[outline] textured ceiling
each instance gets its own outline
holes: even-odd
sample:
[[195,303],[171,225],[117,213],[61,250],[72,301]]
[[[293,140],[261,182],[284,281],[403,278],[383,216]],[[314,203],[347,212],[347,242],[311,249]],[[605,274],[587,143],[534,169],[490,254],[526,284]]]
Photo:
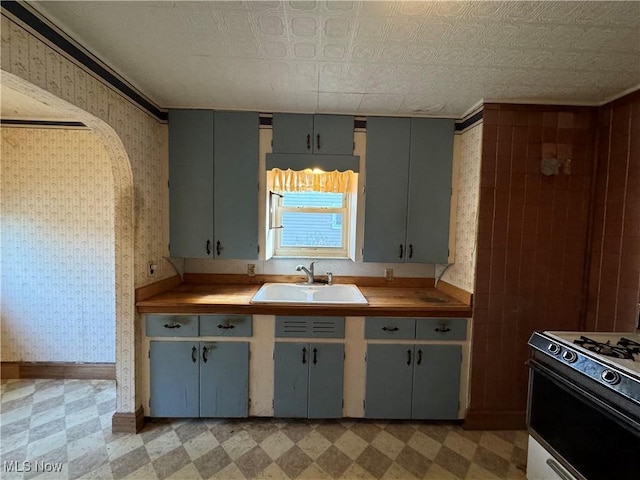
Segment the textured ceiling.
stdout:
[[276,111],[461,117],[481,101],[512,101],[595,105],[640,85],[640,2],[489,2],[345,1],[169,2],[46,1],[30,3],[160,106]]

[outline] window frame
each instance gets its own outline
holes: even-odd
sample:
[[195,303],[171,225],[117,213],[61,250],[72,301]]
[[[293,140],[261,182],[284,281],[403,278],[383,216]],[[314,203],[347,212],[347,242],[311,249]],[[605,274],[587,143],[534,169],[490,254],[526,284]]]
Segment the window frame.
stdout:
[[[275,224],[280,226],[275,231],[273,250],[273,258],[330,258],[341,259],[350,258],[350,241],[351,237],[350,232],[351,222],[355,220],[351,218],[352,214],[350,206],[352,203],[352,193],[342,193],[342,207],[294,207],[282,205],[282,199],[279,200],[274,207],[274,217]],[[330,247],[303,247],[299,246],[293,247],[288,247],[282,246],[282,214],[286,212],[295,213],[311,213],[334,214],[341,214],[343,219],[341,230],[342,244],[342,248]],[[288,192],[281,192],[278,194],[286,196]]]

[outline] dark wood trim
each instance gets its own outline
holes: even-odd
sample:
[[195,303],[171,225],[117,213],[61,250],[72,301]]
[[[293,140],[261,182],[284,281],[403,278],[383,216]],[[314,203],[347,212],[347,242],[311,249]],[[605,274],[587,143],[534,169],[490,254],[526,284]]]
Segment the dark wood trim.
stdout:
[[135,302],[143,301],[153,296],[172,289],[178,286],[183,282],[179,275],[175,275],[175,276],[164,279],[135,289]]
[[[261,285],[265,283],[274,282],[298,283],[306,281],[304,275],[257,275],[252,277],[242,274],[210,274],[184,273],[184,283],[209,284]],[[335,275],[332,281],[337,284],[354,284],[364,287],[401,287],[424,288],[434,288],[435,278],[404,277],[394,277],[391,281],[387,281],[384,277],[366,277]],[[318,278],[324,279],[324,275],[318,275]]]
[[473,294],[467,291],[449,283],[444,281],[440,280],[435,288],[465,304],[472,306]]
[[115,412],[112,418],[112,433],[138,433],[144,425],[145,421],[142,405],[134,412]]
[[82,363],[60,362],[0,362],[0,378],[5,379],[35,378],[50,379],[78,379],[101,380],[115,380],[116,376],[116,368],[115,363]]
[[463,428],[467,430],[526,430],[526,414],[525,410],[519,411],[475,411],[468,411],[464,421]]

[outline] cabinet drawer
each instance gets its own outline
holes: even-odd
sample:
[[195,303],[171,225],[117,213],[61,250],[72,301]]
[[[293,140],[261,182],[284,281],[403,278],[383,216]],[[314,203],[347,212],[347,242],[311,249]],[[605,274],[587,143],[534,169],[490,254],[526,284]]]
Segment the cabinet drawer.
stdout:
[[344,338],[344,317],[315,317],[293,316],[276,316],[276,326],[275,337],[320,338]]
[[415,318],[378,317],[365,317],[365,338],[370,339],[415,339]]
[[463,318],[423,318],[416,320],[416,339],[427,340],[466,340],[467,319]]
[[146,316],[146,336],[178,337],[193,337],[198,336],[198,315],[159,315],[155,314]]
[[252,336],[252,319],[251,315],[200,315],[200,336],[217,336],[240,337],[248,337]]

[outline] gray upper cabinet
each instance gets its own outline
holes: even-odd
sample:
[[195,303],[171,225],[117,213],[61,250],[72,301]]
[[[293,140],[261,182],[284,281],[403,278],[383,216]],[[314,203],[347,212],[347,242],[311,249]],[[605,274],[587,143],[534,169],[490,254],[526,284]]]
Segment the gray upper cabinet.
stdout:
[[219,112],[215,111],[214,171],[214,209],[215,257],[222,259],[258,259],[258,150],[259,118],[256,112]]
[[240,259],[256,259],[258,255],[258,144],[259,119],[256,112],[216,112],[209,110],[169,110],[170,229],[171,233],[170,248],[173,257]]
[[212,111],[198,110],[169,110],[169,119],[170,237],[171,255],[177,257],[200,258],[212,258],[212,250],[214,222],[213,208],[213,187],[214,177],[213,166],[214,147],[213,142],[214,116]]
[[343,115],[317,115],[273,113],[273,153],[282,153],[348,155],[353,154],[353,143],[354,117]]
[[448,244],[450,209],[454,122],[448,119],[400,118],[368,117],[367,122],[367,150],[366,167],[364,261],[385,262],[446,263],[448,258]]

